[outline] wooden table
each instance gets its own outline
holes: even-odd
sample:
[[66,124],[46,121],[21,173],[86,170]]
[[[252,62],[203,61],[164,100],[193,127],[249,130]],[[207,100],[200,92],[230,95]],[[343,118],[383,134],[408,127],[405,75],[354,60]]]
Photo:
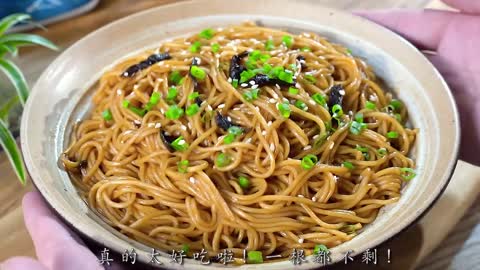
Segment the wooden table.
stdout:
[[[23,223],[21,204],[21,199],[25,193],[34,188],[29,180],[25,188],[17,181],[14,173],[11,169],[5,156],[0,152],[0,200],[0,251],[0,261],[12,256],[35,256],[32,242]],[[66,48],[88,33],[114,20],[145,9],[173,2],[175,0],[143,0],[134,2],[130,0],[103,0],[96,9],[89,13],[69,20],[48,26],[48,31],[37,30],[33,31],[50,39],[62,48]],[[343,9],[365,9],[395,7],[404,7],[415,8],[424,7],[429,3],[429,7],[441,7],[442,5],[439,1],[421,0],[366,0],[362,1],[354,0],[321,0],[325,5]],[[30,85],[34,83],[46,66],[59,54],[59,53],[40,48],[22,50],[20,57],[16,61],[23,70]],[[0,90],[0,100],[4,100],[8,93],[14,93],[7,87],[1,87],[6,85],[4,80],[0,85],[0,89],[7,89],[8,91]]]

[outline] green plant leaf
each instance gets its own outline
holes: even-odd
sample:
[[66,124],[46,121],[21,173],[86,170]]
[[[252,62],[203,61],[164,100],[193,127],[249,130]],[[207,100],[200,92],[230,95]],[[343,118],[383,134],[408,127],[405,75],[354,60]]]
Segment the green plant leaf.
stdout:
[[0,70],[2,70],[7,76],[14,85],[20,100],[21,104],[24,105],[26,101],[29,94],[28,86],[24,76],[23,75],[21,71],[14,63],[9,60],[5,59],[0,59]]
[[26,176],[25,169],[21,155],[19,149],[13,136],[6,126],[4,122],[0,119],[0,145],[4,150],[16,173],[21,183],[25,186],[26,180]]
[[13,33],[15,34],[7,34],[3,36],[0,36],[0,44],[4,44],[16,46],[35,45],[40,45],[53,50],[58,50],[57,46],[47,39],[37,35],[29,34],[17,33]]
[[14,96],[10,98],[7,102],[0,107],[0,119],[4,121],[8,128],[8,118],[10,110],[18,103],[19,99],[18,95],[14,95]]
[[27,14],[17,13],[4,17],[0,22],[0,35],[1,35],[6,32],[9,28],[20,22],[31,19],[31,16]]
[[6,53],[10,53],[14,57],[18,55],[18,49],[16,47],[9,44],[0,44],[0,58],[2,58]]

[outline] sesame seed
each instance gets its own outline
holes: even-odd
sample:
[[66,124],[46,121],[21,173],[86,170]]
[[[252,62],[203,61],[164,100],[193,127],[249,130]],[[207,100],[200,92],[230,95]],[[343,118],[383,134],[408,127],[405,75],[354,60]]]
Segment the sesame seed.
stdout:
[[304,241],[304,239],[303,238],[299,238],[298,243],[302,244]]
[[138,120],[134,120],[134,122],[133,120],[134,124],[139,125],[142,123]]
[[314,141],[315,140],[319,138],[321,136],[317,134],[318,135],[313,136]]
[[162,108],[161,107],[160,111],[163,115],[165,112],[166,111]]
[[264,130],[260,133],[264,136],[266,136],[267,132],[268,131]]
[[316,197],[312,197],[312,201],[316,202],[317,201]]
[[310,99],[309,102],[310,104],[315,105],[316,104],[314,100]]
[[161,123],[156,123],[155,125],[155,129],[156,127],[157,129],[161,127]]
[[155,123],[149,123],[148,122],[147,127],[154,127],[155,125]]
[[284,101],[282,102],[289,102],[289,100],[285,98],[281,99]]
[[270,145],[270,149],[271,151],[275,151],[275,146],[272,142]]
[[267,124],[267,126],[271,126],[272,125],[272,121],[268,121]]
[[213,110],[211,106],[209,104],[207,107],[208,110],[212,111]]
[[230,83],[232,83],[232,78],[230,76],[227,81]]
[[254,84],[255,86],[255,81],[253,80],[252,80],[248,83],[253,86]]
[[179,142],[178,140],[178,145],[184,145],[186,143],[185,140],[180,140]]
[[137,84],[135,84],[133,88],[134,90],[138,89],[139,85]]
[[255,106],[255,110],[259,112],[260,110],[261,109],[257,106]]
[[199,66],[201,63],[201,59],[197,57],[194,57],[194,59],[197,63]]
[[335,182],[338,182],[336,181],[340,178],[338,176],[334,175],[333,177]]
[[191,122],[187,122],[189,123],[187,124],[189,129],[192,129],[192,123]]
[[296,88],[300,88],[302,86],[297,82],[295,85]]
[[310,145],[308,145],[303,148],[304,150],[308,150],[312,148],[312,146]]
[[184,55],[188,54],[188,52],[187,51],[183,51],[179,54]]
[[181,125],[181,129],[185,131],[187,130],[187,127],[185,125]]
[[229,115],[227,118],[228,121],[232,122],[232,119]]
[[218,104],[218,108],[220,108],[220,109],[225,107],[225,104],[223,103],[219,105]]
[[231,110],[238,111],[241,109],[239,107],[236,107]]
[[344,91],[343,89],[339,91],[340,96],[341,95],[345,95],[345,89]]
[[242,83],[241,86],[243,87],[247,87],[249,85],[246,83]]
[[334,143],[331,143],[331,144],[329,148],[330,150],[333,149],[334,145]]
[[120,95],[118,96],[122,95],[123,91],[122,89],[117,89],[116,93],[118,94],[116,95]]
[[250,136],[245,142],[246,143],[251,143],[252,139]]
[[258,85],[254,85],[250,88],[253,89],[257,89],[258,87]]
[[273,93],[272,97],[273,95],[273,98],[278,99],[279,97],[277,93]]
[[270,98],[269,101],[269,103],[273,103],[272,104],[276,103],[276,100],[274,98]]
[[216,59],[217,58],[220,58],[220,54],[215,54]]
[[301,194],[298,194],[297,197],[303,198],[305,197]]
[[171,134],[167,131],[164,132],[165,135],[170,136]]
[[377,96],[373,95],[370,95],[369,100],[372,101],[377,101]]
[[277,89],[281,89],[279,85],[280,84],[275,84],[275,86]]
[[194,177],[190,177],[189,180],[192,184],[195,184],[196,180]]

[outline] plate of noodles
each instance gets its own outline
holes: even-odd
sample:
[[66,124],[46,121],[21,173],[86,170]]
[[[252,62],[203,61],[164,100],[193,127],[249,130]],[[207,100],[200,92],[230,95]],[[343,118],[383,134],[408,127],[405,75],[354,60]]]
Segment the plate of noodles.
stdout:
[[[354,256],[389,239],[413,223],[428,210],[447,185],[456,162],[459,140],[459,120],[453,99],[445,82],[424,56],[405,40],[390,31],[361,18],[311,3],[287,1],[218,1],[179,2],[142,12],[108,25],[87,36],[62,53],[44,72],[34,87],[24,112],[21,133],[22,148],[28,169],[36,186],[56,212],[80,234],[118,253],[134,248],[140,262],[168,268],[198,269],[209,257],[211,265],[220,268],[236,268],[291,269],[292,251],[306,256],[297,269],[316,269],[315,256],[328,253],[330,264],[342,260],[347,252]],[[184,257],[183,265],[171,263],[172,250]],[[159,254],[152,263],[152,252]]]

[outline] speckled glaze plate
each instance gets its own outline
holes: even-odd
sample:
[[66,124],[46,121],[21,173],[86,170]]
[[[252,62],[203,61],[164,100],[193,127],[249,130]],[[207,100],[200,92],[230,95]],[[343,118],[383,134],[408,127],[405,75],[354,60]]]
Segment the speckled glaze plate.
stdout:
[[[122,19],[97,30],[76,43],[60,55],[44,72],[35,85],[24,111],[21,129],[21,144],[27,167],[36,186],[51,206],[74,228],[85,236],[112,250],[122,253],[126,248],[135,248],[139,261],[146,263],[150,261],[151,248],[129,238],[109,226],[93,211],[86,205],[73,186],[67,174],[57,164],[58,158],[66,146],[73,123],[81,119],[90,108],[91,87],[104,70],[120,59],[149,47],[159,45],[163,40],[198,31],[207,27],[218,27],[253,20],[269,27],[286,29],[294,33],[305,31],[315,32],[327,37],[332,41],[343,44],[352,50],[353,54],[365,58],[392,91],[405,102],[411,114],[411,125],[421,128],[412,154],[417,163],[417,177],[404,188],[400,201],[382,209],[377,219],[352,240],[331,249],[331,258],[333,262],[341,261],[345,253],[352,249],[354,255],[376,246],[397,234],[413,223],[428,210],[447,185],[455,166],[459,142],[459,120],[454,101],[446,84],[437,71],[421,53],[406,41],[392,32],[366,20],[340,11],[325,8],[312,2],[267,0],[243,1],[200,0],[189,2],[183,2],[152,9]],[[292,264],[288,261],[256,265],[242,265],[238,269],[292,269]],[[199,262],[188,259],[183,266],[172,264],[166,252],[160,258],[164,268],[199,269]],[[311,262],[300,265],[295,269],[310,269],[320,266]],[[232,266],[214,265],[221,270]]]

